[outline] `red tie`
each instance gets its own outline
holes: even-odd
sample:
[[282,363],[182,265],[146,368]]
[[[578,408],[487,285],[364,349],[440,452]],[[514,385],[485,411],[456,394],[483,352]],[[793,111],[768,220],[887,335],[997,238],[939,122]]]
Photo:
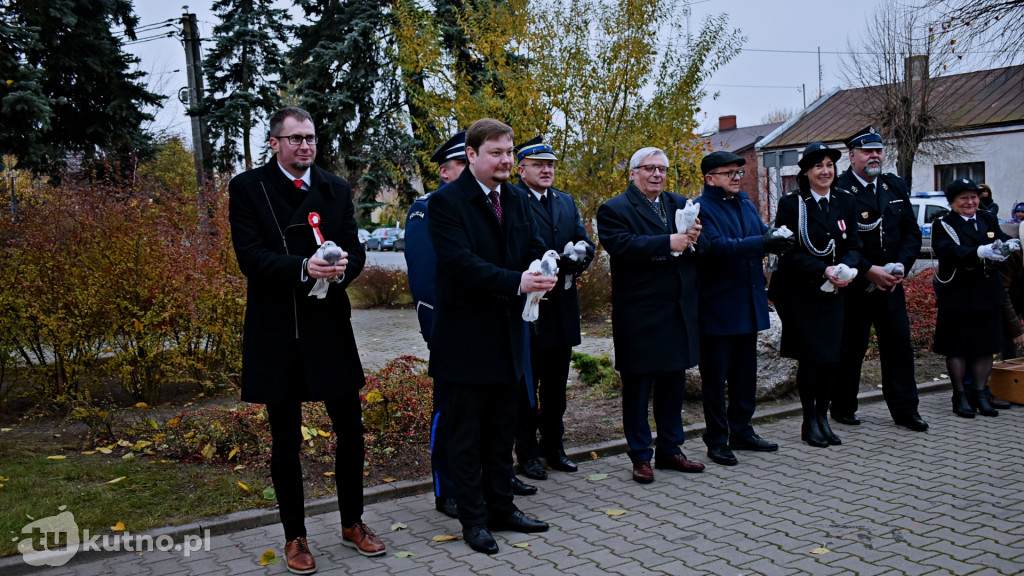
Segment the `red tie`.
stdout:
[[499,194],[497,191],[491,191],[489,195],[490,200],[495,213],[499,222],[499,223],[503,223],[503,217]]
[[303,187],[304,181],[301,179],[296,179],[292,181],[294,185],[297,189],[301,189]]

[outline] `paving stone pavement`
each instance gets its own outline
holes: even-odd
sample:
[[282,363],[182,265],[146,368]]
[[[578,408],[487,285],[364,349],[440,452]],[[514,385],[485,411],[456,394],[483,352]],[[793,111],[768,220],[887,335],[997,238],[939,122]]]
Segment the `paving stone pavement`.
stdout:
[[[860,427],[834,426],[845,444],[827,449],[812,448],[799,441],[798,406],[759,412],[758,433],[782,445],[777,453],[737,452],[741,464],[731,468],[710,463],[702,475],[656,470],[656,483],[644,486],[633,483],[622,443],[580,449],[572,455],[581,462],[578,474],[552,473],[537,496],[515,499],[524,512],[549,522],[552,530],[541,534],[496,533],[501,552],[491,557],[471,551],[463,541],[432,542],[437,535],[462,535],[458,522],[435,512],[429,482],[408,482],[368,489],[365,520],[388,545],[388,555],[369,559],[340,544],[339,516],[332,501],[313,503],[307,507],[309,540],[321,574],[442,575],[764,575],[817,574],[902,575],[1024,574],[1024,407],[1015,407],[996,418],[959,419],[950,411],[948,384],[922,385],[921,414],[932,426],[926,434],[895,427],[883,402],[862,402]],[[210,529],[209,548],[185,554],[183,550],[132,552],[80,552],[64,566],[44,569],[27,566],[19,556],[0,559],[0,574],[80,575],[289,574],[283,562],[261,568],[259,558],[268,548],[283,556],[283,534],[274,511],[259,510],[148,533],[177,543]],[[372,370],[398,354],[427,355],[410,310],[379,312],[355,311],[353,322],[365,366]],[[706,462],[699,426],[687,429],[686,454]],[[610,348],[610,339],[587,339],[583,349],[591,353]],[[394,531],[389,528],[400,521],[408,528]],[[590,460],[591,450],[607,456]]]

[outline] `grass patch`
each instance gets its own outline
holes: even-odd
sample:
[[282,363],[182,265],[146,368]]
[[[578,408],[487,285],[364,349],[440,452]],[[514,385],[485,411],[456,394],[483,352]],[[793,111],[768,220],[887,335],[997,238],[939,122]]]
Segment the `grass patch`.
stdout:
[[589,393],[597,394],[605,398],[615,398],[621,396],[621,383],[615,371],[607,354],[602,354],[594,356],[579,352],[573,351],[571,357],[573,367],[578,371],[580,381],[589,386]]

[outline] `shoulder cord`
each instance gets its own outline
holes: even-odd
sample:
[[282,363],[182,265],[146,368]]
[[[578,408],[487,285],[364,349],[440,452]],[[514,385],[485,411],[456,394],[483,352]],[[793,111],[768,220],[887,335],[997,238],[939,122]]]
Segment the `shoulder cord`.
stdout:
[[[940,223],[945,231],[951,238],[958,247],[961,243],[960,240],[955,230],[944,220],[940,220]],[[954,279],[957,270],[955,267],[948,279],[944,280],[939,277],[939,268],[937,265],[934,276],[936,281],[942,284],[946,284]]]
[[835,253],[835,238],[830,239],[824,250],[817,249],[810,241],[807,228],[807,210],[804,198],[802,196],[798,196],[799,203],[798,224],[801,241],[813,255],[820,257],[824,257]]

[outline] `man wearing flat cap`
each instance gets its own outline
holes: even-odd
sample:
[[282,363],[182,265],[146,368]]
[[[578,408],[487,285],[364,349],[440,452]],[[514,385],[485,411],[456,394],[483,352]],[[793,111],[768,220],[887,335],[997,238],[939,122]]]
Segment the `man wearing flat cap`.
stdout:
[[[767,253],[781,253],[794,244],[793,236],[774,235],[758,216],[757,209],[740,187],[745,159],[727,151],[715,151],[704,157],[700,165],[705,182],[701,195],[695,202],[701,204],[700,217],[703,224],[701,257],[698,263],[701,361],[699,365],[706,430],[703,439],[708,448],[708,457],[718,464],[732,466],[738,463],[733,450],[768,452],[778,450],[778,445],[758,437],[750,423],[755,409],[757,370],[756,348],[758,331],[770,327],[762,261]],[[728,382],[728,406],[726,402],[726,382]]]
[[831,408],[832,419],[848,426],[861,424],[856,415],[862,364],[873,325],[877,336],[881,363],[883,395],[895,423],[915,431],[926,431],[929,425],[918,414],[918,395],[914,369],[914,351],[911,339],[903,283],[904,273],[909,273],[921,249],[921,234],[910,201],[906,181],[893,174],[882,174],[884,151],[882,136],[873,127],[869,126],[846,139],[852,166],[837,178],[836,186],[852,193],[856,200],[858,232],[863,243],[857,277],[846,292],[844,329],[837,383]]
[[547,473],[539,458],[544,458],[551,469],[573,473],[579,468],[565,453],[563,443],[564,429],[563,418],[566,408],[566,387],[573,346],[581,344],[580,323],[580,309],[576,281],[594,258],[595,248],[584,227],[574,199],[566,193],[552,187],[557,158],[542,135],[516,146],[518,170],[522,188],[529,194],[529,202],[545,247],[563,255],[567,244],[585,243],[585,255],[578,261],[564,254],[558,261],[559,272],[556,286],[541,299],[538,319],[532,323],[530,353],[534,398],[521,397],[516,432],[516,455],[525,475],[531,479],[547,479]]

